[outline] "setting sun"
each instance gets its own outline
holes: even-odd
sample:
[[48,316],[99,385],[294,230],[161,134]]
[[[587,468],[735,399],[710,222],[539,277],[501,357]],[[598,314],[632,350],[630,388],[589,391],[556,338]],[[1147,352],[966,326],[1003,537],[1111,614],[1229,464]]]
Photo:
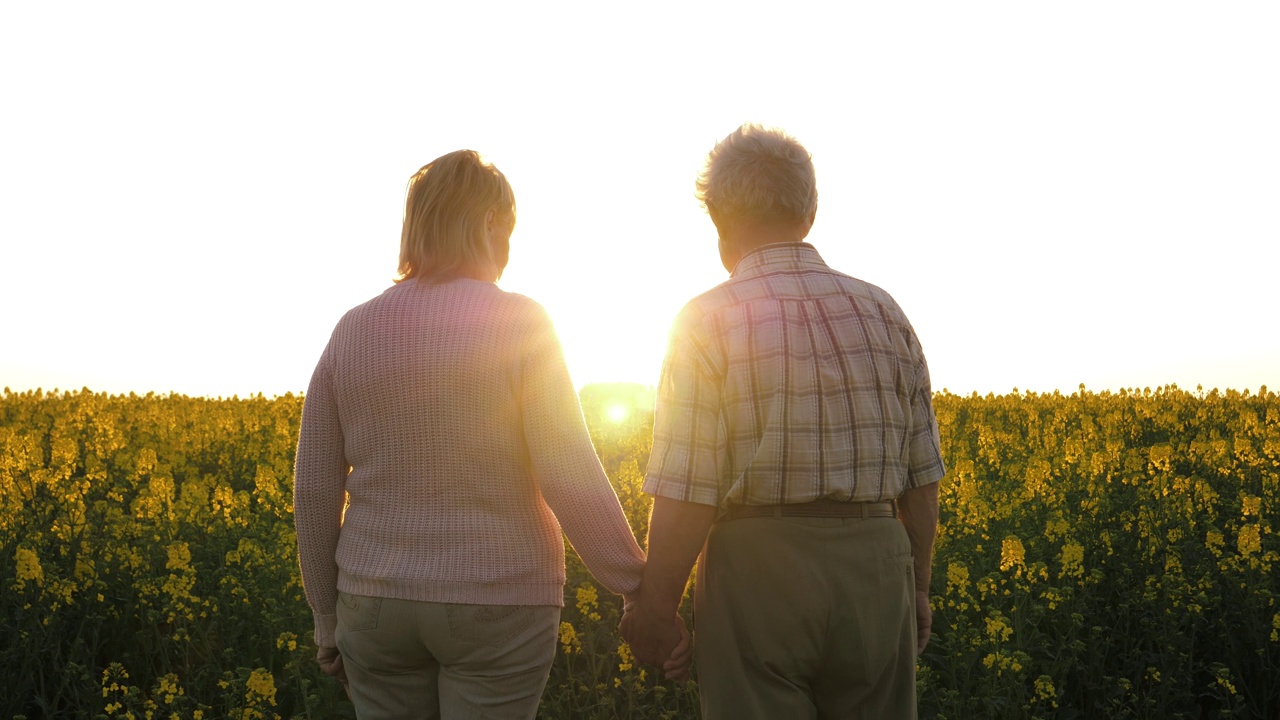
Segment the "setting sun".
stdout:
[[611,422],[618,423],[623,422],[630,415],[630,410],[626,406],[620,405],[610,405],[606,412],[606,416]]

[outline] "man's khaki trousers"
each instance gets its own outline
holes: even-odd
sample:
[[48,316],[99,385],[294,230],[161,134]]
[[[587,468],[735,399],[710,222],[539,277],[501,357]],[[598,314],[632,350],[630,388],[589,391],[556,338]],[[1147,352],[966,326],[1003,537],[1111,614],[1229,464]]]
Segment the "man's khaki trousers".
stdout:
[[704,720],[835,718],[895,719],[916,717],[914,577],[909,539],[901,522],[894,518],[843,518],[769,517],[731,520],[714,525],[699,563],[695,595],[695,653]]

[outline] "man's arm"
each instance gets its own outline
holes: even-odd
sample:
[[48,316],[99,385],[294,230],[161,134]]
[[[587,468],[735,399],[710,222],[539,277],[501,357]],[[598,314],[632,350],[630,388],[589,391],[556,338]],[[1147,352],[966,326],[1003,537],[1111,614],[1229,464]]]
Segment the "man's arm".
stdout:
[[633,604],[620,623],[620,630],[637,659],[653,665],[663,665],[680,641],[682,624],[677,613],[692,569],[701,551],[714,520],[717,508],[712,505],[693,503],[657,496],[651,514],[646,565],[640,587]]
[[918,637],[917,653],[922,653],[929,640],[931,632],[931,609],[929,605],[929,594],[933,549],[938,523],[939,510],[938,483],[934,482],[905,491],[898,499],[900,518],[909,536],[913,557],[916,593],[916,606]]

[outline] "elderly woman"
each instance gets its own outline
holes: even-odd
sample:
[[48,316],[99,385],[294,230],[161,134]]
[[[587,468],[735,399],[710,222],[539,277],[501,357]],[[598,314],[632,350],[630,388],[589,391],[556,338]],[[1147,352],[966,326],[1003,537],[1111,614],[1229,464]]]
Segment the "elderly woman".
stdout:
[[397,284],[342,316],[320,358],[307,390],[296,460],[295,507],[298,547],[305,591],[314,615],[318,659],[325,671],[345,681],[360,718],[534,717],[554,657],[565,578],[562,528],[591,572],[609,591],[625,595],[637,590],[644,559],[591,444],[553,325],[538,303],[494,285],[505,267],[515,216],[514,193],[502,173],[471,150],[446,154],[420,169],[409,181]]

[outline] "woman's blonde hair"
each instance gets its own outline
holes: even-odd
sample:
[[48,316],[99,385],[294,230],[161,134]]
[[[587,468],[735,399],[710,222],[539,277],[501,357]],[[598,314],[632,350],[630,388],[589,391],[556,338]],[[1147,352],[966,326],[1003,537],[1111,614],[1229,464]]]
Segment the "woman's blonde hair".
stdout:
[[817,210],[816,176],[810,153],[794,138],[783,131],[754,124],[744,124],[715,145],[708,155],[705,165],[696,182],[696,196],[709,210],[726,219],[762,222],[790,222],[810,220]]
[[[515,223],[516,207],[512,188],[502,173],[473,150],[460,150],[442,156],[425,165],[410,178],[407,189],[397,282],[415,278],[422,281],[439,282],[461,277],[496,281],[507,264],[510,232]],[[485,227],[490,220],[498,222],[499,231],[491,237]]]

